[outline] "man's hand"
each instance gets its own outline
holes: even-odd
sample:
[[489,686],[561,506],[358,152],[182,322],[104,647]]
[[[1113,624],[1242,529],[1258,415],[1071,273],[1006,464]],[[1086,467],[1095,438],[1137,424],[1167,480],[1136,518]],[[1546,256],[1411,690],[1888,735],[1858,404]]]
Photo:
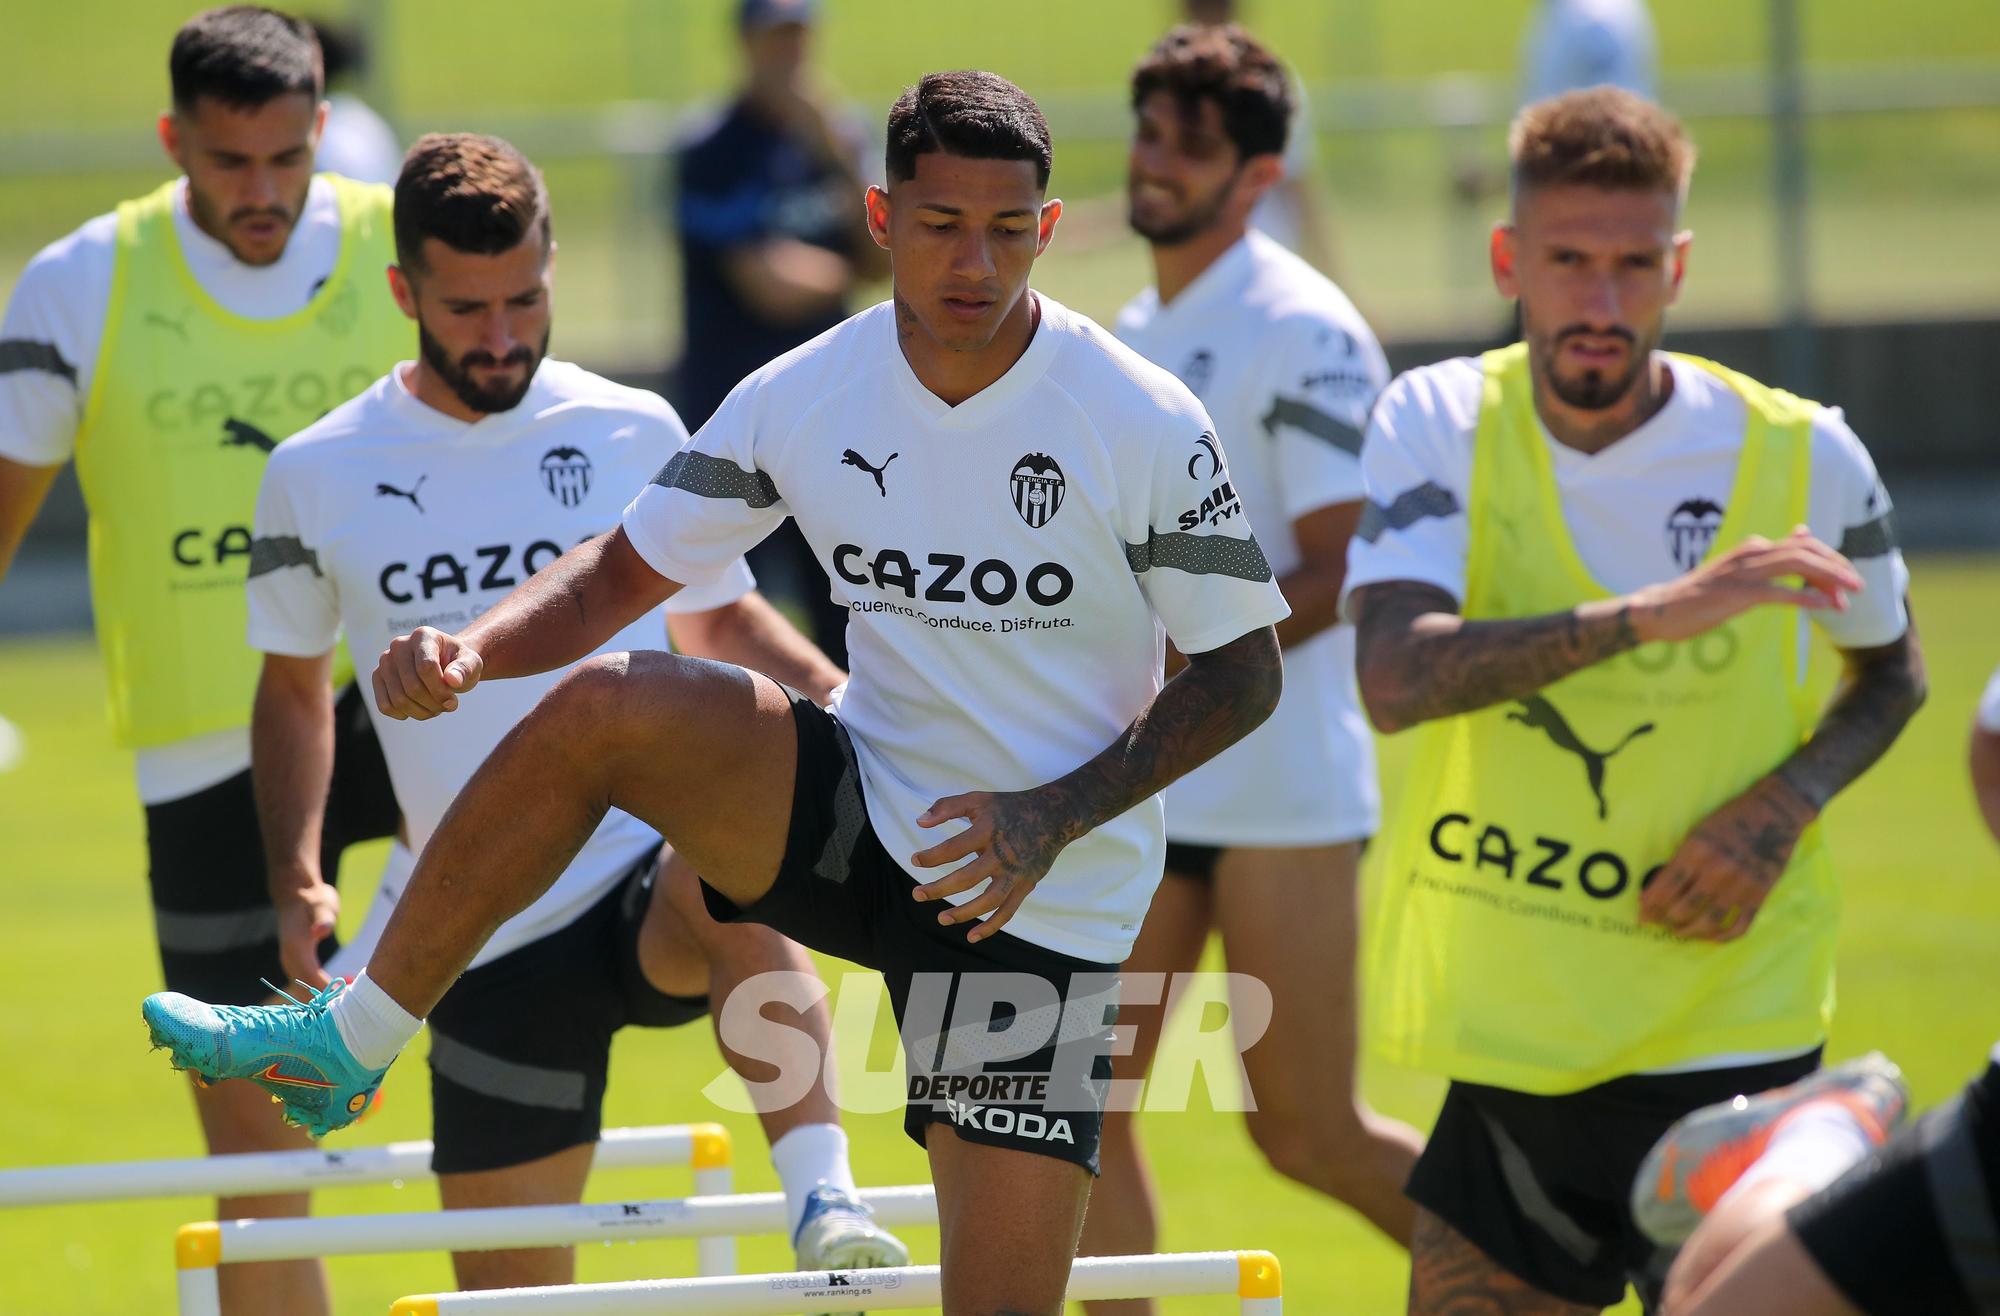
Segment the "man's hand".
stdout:
[[[1847,595],[1862,590],[1863,581],[1851,563],[1801,526],[1777,544],[1754,535],[1711,562],[1673,580],[1644,588],[1629,596],[1633,626],[1640,642],[1687,640],[1710,631],[1756,605],[1786,604],[1808,609],[1847,609]],[[1802,587],[1784,583],[1795,576],[1804,582]]]
[[330,980],[320,961],[317,947],[335,929],[340,907],[337,888],[315,877],[310,883],[302,884],[281,895],[274,896],[278,915],[278,930],[281,961],[288,979],[296,979],[318,990],[328,985]]
[[453,635],[428,627],[420,627],[413,633],[399,637],[382,653],[373,677],[376,704],[383,714],[399,720],[425,720],[457,709],[460,696],[478,683],[485,668],[480,655]]
[[1724,804],[1698,825],[1640,894],[1640,920],[1658,923],[1679,936],[1695,940],[1730,941],[1746,933],[1767,897],[1786,869],[1798,839],[1817,811],[1780,777],[1775,775],[1762,779],[1746,793]]
[[978,941],[995,933],[1008,921],[1053,864],[1061,850],[1085,831],[1053,804],[1045,789],[1005,793],[975,792],[939,799],[917,820],[920,827],[935,827],[954,819],[965,819],[970,825],[944,841],[913,856],[915,865],[932,869],[969,857],[973,858],[936,881],[916,887],[912,896],[919,901],[938,900],[988,882],[985,890],[972,900],[943,911],[939,923],[949,926],[989,916],[968,934],[968,941]]

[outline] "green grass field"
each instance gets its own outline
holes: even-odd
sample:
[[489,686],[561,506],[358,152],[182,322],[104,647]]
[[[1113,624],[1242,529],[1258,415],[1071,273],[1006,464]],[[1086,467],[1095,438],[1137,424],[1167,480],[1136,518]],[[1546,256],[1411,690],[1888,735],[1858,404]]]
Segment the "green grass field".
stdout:
[[[686,106],[723,93],[735,76],[725,0],[573,0],[555,21],[537,0],[494,0],[473,23],[454,7],[381,0],[387,105],[407,132],[515,124],[538,114],[641,99]],[[1939,112],[1825,116],[1811,125],[1811,295],[1821,314],[1843,316],[1989,313],[2000,288],[2000,248],[1987,239],[2000,195],[2000,107]],[[1116,106],[1131,64],[1176,9],[1170,0],[1029,0],[972,17],[960,7],[909,0],[847,0],[827,6],[822,58],[830,80],[873,126],[896,91],[926,69],[975,65],[1006,73],[1051,105],[1058,139],[1053,191],[1072,200],[1108,194],[1123,178],[1123,142],[1075,132],[1061,108],[1085,101]],[[1340,280],[1385,337],[1488,327],[1504,316],[1483,275],[1483,226],[1497,215],[1498,197],[1455,209],[1447,181],[1467,163],[1502,160],[1498,130],[1320,135],[1315,180],[1327,199]],[[549,167],[562,247],[557,350],[582,361],[618,368],[660,366],[677,354],[678,275],[658,209],[659,171],[651,160],[566,159]],[[0,149],[40,132],[128,131],[142,144],[165,97],[164,48],[192,0],[80,0],[21,8],[0,48]],[[1413,79],[1455,72],[1510,76],[1530,0],[1245,0],[1248,19],[1315,88],[1355,79]],[[1768,132],[1758,119],[1704,118],[1693,125],[1704,155],[1687,218],[1699,237],[1682,323],[1763,319],[1775,310]],[[2000,9],[1986,0],[1930,0],[1888,16],[1869,0],[1815,0],[1804,8],[1804,55],[1816,69],[1942,62],[1981,66],[2000,58]],[[155,171],[12,178],[0,167],[0,296],[35,249],[164,175]],[[1765,58],[1764,6],[1723,0],[1681,0],[1655,6],[1664,71],[1760,68]],[[1060,233],[1037,281],[1085,313],[1105,319],[1146,279],[1142,249],[1122,236],[1094,250]]]
[[[0,711],[25,733],[26,756],[0,779],[0,1049],[9,1069],[0,1117],[0,1166],[194,1155],[200,1151],[183,1082],[146,1045],[136,1006],[157,985],[138,812],[126,757],[110,745],[103,719],[96,652],[87,640],[69,639],[0,646]],[[1848,895],[1840,962],[1842,1004],[1831,1053],[1841,1057],[1879,1045],[1902,1062],[1923,1105],[1944,1097],[1975,1070],[2000,1027],[1990,959],[2000,935],[2000,856],[1979,828],[1963,770],[1964,733],[1983,678],[2000,653],[2000,621],[1992,607],[2000,560],[1918,559],[1913,592],[1932,671],[1932,700],[1886,761],[1835,807],[1829,824]],[[1235,1116],[1211,1114],[1200,1102],[1191,1114],[1152,1116],[1147,1127],[1168,1209],[1164,1248],[1270,1247],[1286,1262],[1289,1309],[1310,1316],[1399,1311],[1406,1271],[1400,1257],[1343,1212],[1276,1178],[1254,1155]],[[208,1211],[194,1199],[0,1213],[0,1312],[90,1313],[170,1310],[173,1228]],[[753,1122],[717,1111],[699,1091],[724,1070],[708,1032],[699,1026],[670,1033],[628,1032],[620,1038],[606,1119],[613,1125],[720,1118],[736,1132],[744,1189],[776,1187]],[[331,1266],[342,1313],[380,1312],[398,1295],[449,1286],[443,1257],[338,1260]],[[856,1166],[864,1183],[919,1182],[925,1165],[888,1110],[849,1117]],[[362,1128],[335,1139],[350,1146],[428,1135],[426,1073],[412,1054],[389,1081],[385,1107]],[[584,1250],[582,1277],[597,1280],[693,1271],[691,1246],[632,1243]],[[1368,1094],[1382,1108],[1425,1126],[1435,1110],[1436,1080],[1376,1066],[1365,1075]],[[882,1093],[894,1039],[860,1029],[848,1037],[849,1090]],[[329,1191],[324,1212],[432,1209],[431,1188]],[[686,1193],[684,1170],[601,1175],[591,1193],[597,1200]],[[774,1242],[746,1246],[745,1268],[783,1267],[789,1258]],[[1168,1305],[1174,1313],[1224,1313],[1230,1302],[1187,1300]],[[367,881],[350,879],[347,918],[358,917]],[[876,979],[854,978],[847,994],[864,1006]],[[935,1233],[916,1232],[920,1260],[935,1260]],[[1398,746],[1389,744],[1384,782],[1396,791]],[[356,850],[351,869],[368,869],[377,856]]]

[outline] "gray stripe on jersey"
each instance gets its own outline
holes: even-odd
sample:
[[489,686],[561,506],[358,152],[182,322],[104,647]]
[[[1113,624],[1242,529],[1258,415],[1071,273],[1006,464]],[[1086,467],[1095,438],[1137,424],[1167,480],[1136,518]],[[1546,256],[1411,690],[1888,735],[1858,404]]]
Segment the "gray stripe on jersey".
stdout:
[[1196,535],[1178,531],[1165,534],[1152,531],[1147,544],[1125,544],[1128,563],[1135,574],[1157,567],[1178,570],[1196,575],[1219,574],[1255,582],[1265,582],[1274,579],[1271,568],[1254,536],[1238,539],[1220,535]]
[[582,1111],[585,1102],[586,1076],[578,1071],[554,1069],[505,1060],[441,1034],[432,1023],[429,1062],[435,1073],[475,1093],[516,1104],[568,1111]]
[[779,495],[772,480],[762,471],[747,470],[726,459],[684,448],[670,459],[651,483],[664,487],[683,490],[702,497],[741,500],[753,508],[765,508],[779,502]]
[[1351,455],[1359,456],[1363,440],[1362,432],[1352,425],[1302,400],[1276,396],[1269,411],[1260,420],[1267,434],[1275,438],[1280,426],[1288,425],[1334,446]]
[[1428,481],[1404,492],[1387,505],[1370,499],[1364,507],[1355,533],[1363,542],[1374,543],[1387,531],[1401,531],[1424,519],[1449,517],[1461,513],[1461,508],[1454,494],[1437,483]]
[[27,370],[40,370],[66,379],[73,387],[79,382],[76,368],[63,357],[55,344],[46,341],[22,339],[0,339],[0,375]]
[[274,907],[265,907],[217,912],[188,912],[154,909],[157,939],[161,950],[187,954],[208,954],[234,950],[274,940],[277,935],[277,915]]
[[1924,1150],[1923,1163],[1938,1221],[1960,1277],[1976,1307],[1982,1311],[2000,1310],[2000,1235],[1992,1209],[1992,1197],[1984,1177],[1979,1149],[1974,1145],[1961,1094],[1925,1116],[1916,1130]]
[[252,542],[248,578],[253,579],[287,567],[308,566],[317,577],[323,575],[315,550],[306,546],[296,536],[268,536],[254,538]]
[[1897,550],[1898,544],[1893,512],[1885,512],[1874,519],[1846,529],[1839,547],[1839,553],[1851,560],[1885,556]]

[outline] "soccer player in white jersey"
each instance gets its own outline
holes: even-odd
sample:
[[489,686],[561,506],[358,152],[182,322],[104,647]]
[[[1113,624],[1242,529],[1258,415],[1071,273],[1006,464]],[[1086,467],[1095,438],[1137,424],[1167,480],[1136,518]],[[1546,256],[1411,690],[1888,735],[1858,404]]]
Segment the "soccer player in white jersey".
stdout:
[[[426,720],[483,697],[480,679],[519,677],[576,661],[684,586],[709,582],[790,513],[849,607],[852,675],[830,712],[757,674],[675,655],[636,652],[585,661],[549,693],[474,775],[433,836],[366,970],[349,991],[309,1006],[223,1011],[168,995],[146,1005],[155,1033],[184,1062],[222,1071],[279,1051],[333,1086],[289,1094],[294,1112],[321,1128],[344,1123],[494,927],[546,890],[609,804],[652,824],[701,874],[712,910],[773,925],[815,948],[882,969],[902,1024],[912,1083],[905,1128],[928,1149],[939,1198],[945,1309],[954,1313],[1059,1312],[1095,1164],[1116,977],[1159,879],[1164,841],[1158,793],[1267,717],[1282,684],[1273,624],[1288,611],[1245,519],[1183,525],[1213,484],[1194,460],[1220,451],[1201,405],[1181,384],[1027,284],[1061,212],[1045,191],[1052,154],[1042,113],[1021,89],[991,73],[928,74],[889,111],[886,184],[865,196],[871,231],[892,256],[895,296],[752,374],[628,508],[622,528],[576,548],[455,634],[424,626],[393,644],[376,670],[382,707]],[[1162,683],[1163,637],[1189,656],[1186,670]]]
[[[1632,1282],[1654,1304],[1669,1256],[1635,1226],[1628,1191],[1641,1160],[1672,1121],[1703,1105],[1788,1084],[1817,1069],[1829,1021],[1838,893],[1818,814],[1887,749],[1923,698],[1925,683],[1885,488],[1841,414],[1658,346],[1693,247],[1678,225],[1694,149],[1672,116],[1629,92],[1598,87],[1529,106],[1510,133],[1513,209],[1490,242],[1495,286],[1520,304],[1526,343],[1409,371],[1376,404],[1362,450],[1368,498],[1346,574],[1362,699],[1380,730],[1412,730],[1412,776],[1383,832],[1384,885],[1370,922],[1370,1045],[1453,1080],[1408,1188],[1416,1203],[1411,1310],[1571,1313],[1614,1305]],[[1824,710],[1803,697],[1807,620],[1838,649],[1845,680]]]
[[[0,324],[0,575],[4,572],[59,473],[73,458],[89,515],[94,623],[105,664],[113,740],[131,751],[145,826],[148,895],[163,977],[168,988],[237,1004],[264,1000],[283,975],[250,774],[250,709],[258,658],[243,642],[245,579],[257,482],[267,453],[397,361],[408,333],[379,272],[391,260],[389,189],[314,172],[323,114],[320,52],[306,23],[260,6],[232,6],[196,14],[176,32],[167,58],[172,106],[158,117],[158,137],[176,176],[44,247],[20,273]],[[394,800],[360,693],[347,683],[336,733],[338,753],[322,863],[330,880],[347,843],[396,831]],[[231,1082],[193,1092],[208,1151],[234,1153],[303,1148],[256,1088]],[[219,1279],[225,1311],[311,1313],[328,1309],[323,1268],[316,1259],[222,1266]],[[220,1218],[306,1213],[301,1193],[226,1197],[216,1205]]]
[[[1391,1237],[1407,1243],[1412,1208],[1401,1189],[1422,1142],[1416,1131],[1372,1113],[1354,1092],[1357,862],[1379,814],[1371,736],[1353,688],[1353,631],[1337,619],[1348,542],[1362,505],[1359,447],[1369,408],[1389,371],[1371,330],[1337,287],[1252,225],[1250,217],[1278,169],[1293,106],[1282,63],[1239,27],[1182,27],[1167,34],[1137,66],[1131,88],[1137,121],[1128,174],[1131,225],[1149,242],[1157,282],[1126,305],[1115,326],[1122,341],[1180,377],[1202,400],[1231,456],[1227,482],[1212,478],[1196,518],[1211,524],[1249,515],[1292,612],[1275,630],[1285,653],[1286,687],[1277,711],[1260,729],[1166,791],[1167,868],[1125,972],[1168,975],[1195,970],[1211,928],[1221,930],[1229,970],[1261,980],[1273,995],[1270,1028],[1243,1054],[1255,1107],[1246,1116],[1253,1138],[1280,1172],[1354,1206]],[[1085,1236],[1086,1254],[1155,1251],[1158,1215],[1131,1110],[1107,1113],[1104,1166]],[[1115,1078],[1143,1078],[1159,1041],[1164,1010],[1129,995],[1120,1021],[1138,1024],[1133,1050],[1114,1061]],[[1213,462],[1198,458],[1195,474],[1220,477]]]
[[[330,763],[330,711],[323,690],[339,635],[371,654],[417,624],[462,626],[607,522],[687,438],[664,401],[545,356],[552,318],[551,213],[539,174],[514,148],[494,138],[457,134],[426,136],[409,154],[396,189],[396,300],[418,326],[420,359],[402,364],[276,453],[263,478],[250,571],[250,642],[266,654],[253,723],[257,796],[286,897],[331,926],[336,895],[317,875],[316,852]],[[812,973],[804,950],[764,927],[720,928],[702,911],[690,872],[679,885],[683,913],[652,889],[661,840],[643,821],[612,807],[543,896],[495,930],[430,1017],[435,1168],[447,1208],[579,1201],[597,1140],[612,1034],[625,1023],[668,1026],[697,1018],[738,983],[761,971]],[[765,1115],[805,1267],[906,1263],[907,1251],[872,1225],[856,1198],[831,1096],[817,1083],[807,1101]],[[432,724],[375,716],[412,845],[421,848],[471,773],[564,672],[497,686],[457,717]],[[681,652],[769,671],[824,700],[844,676],[753,591],[747,568],[734,562],[714,583],[682,591],[667,602],[668,628]],[[572,1248],[455,1253],[461,1288],[567,1283]],[[597,651],[660,647],[660,618],[648,613],[608,638]],[[329,981],[306,934],[286,945],[291,973],[317,989]],[[821,1003],[795,1021],[824,1045],[830,1027]],[[656,988],[647,968],[682,994]]]

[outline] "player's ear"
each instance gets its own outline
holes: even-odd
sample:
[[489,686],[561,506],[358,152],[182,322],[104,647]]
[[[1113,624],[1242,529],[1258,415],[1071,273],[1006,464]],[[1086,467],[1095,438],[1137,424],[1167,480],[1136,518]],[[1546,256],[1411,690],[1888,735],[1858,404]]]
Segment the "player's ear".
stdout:
[[1677,301],[1683,282],[1694,235],[1691,230],[1680,230],[1673,238],[1670,260],[1671,290],[1670,304]]
[[1494,224],[1490,240],[1490,261],[1493,280],[1496,288],[1505,299],[1514,299],[1520,296],[1517,273],[1518,231],[1512,223]]
[[176,111],[170,110],[160,113],[157,124],[157,131],[159,140],[165,153],[178,164],[180,162],[181,140],[180,128]]
[[1057,224],[1064,210],[1063,202],[1058,198],[1051,198],[1045,202],[1041,208],[1038,223],[1037,257],[1044,252],[1052,239]]
[[387,276],[392,295],[400,310],[413,321],[418,320],[417,300],[413,285],[406,271],[398,265],[391,265],[387,267]]
[[329,102],[323,99],[316,106],[314,122],[311,134],[311,141],[316,152],[323,135],[330,108]]
[[886,250],[890,248],[889,231],[890,199],[886,187],[871,184],[866,190],[864,202],[867,225],[871,236],[878,246]]
[[1261,198],[1264,193],[1284,180],[1284,165],[1282,157],[1274,153],[1265,153],[1251,157],[1243,166],[1243,182],[1255,197]]

